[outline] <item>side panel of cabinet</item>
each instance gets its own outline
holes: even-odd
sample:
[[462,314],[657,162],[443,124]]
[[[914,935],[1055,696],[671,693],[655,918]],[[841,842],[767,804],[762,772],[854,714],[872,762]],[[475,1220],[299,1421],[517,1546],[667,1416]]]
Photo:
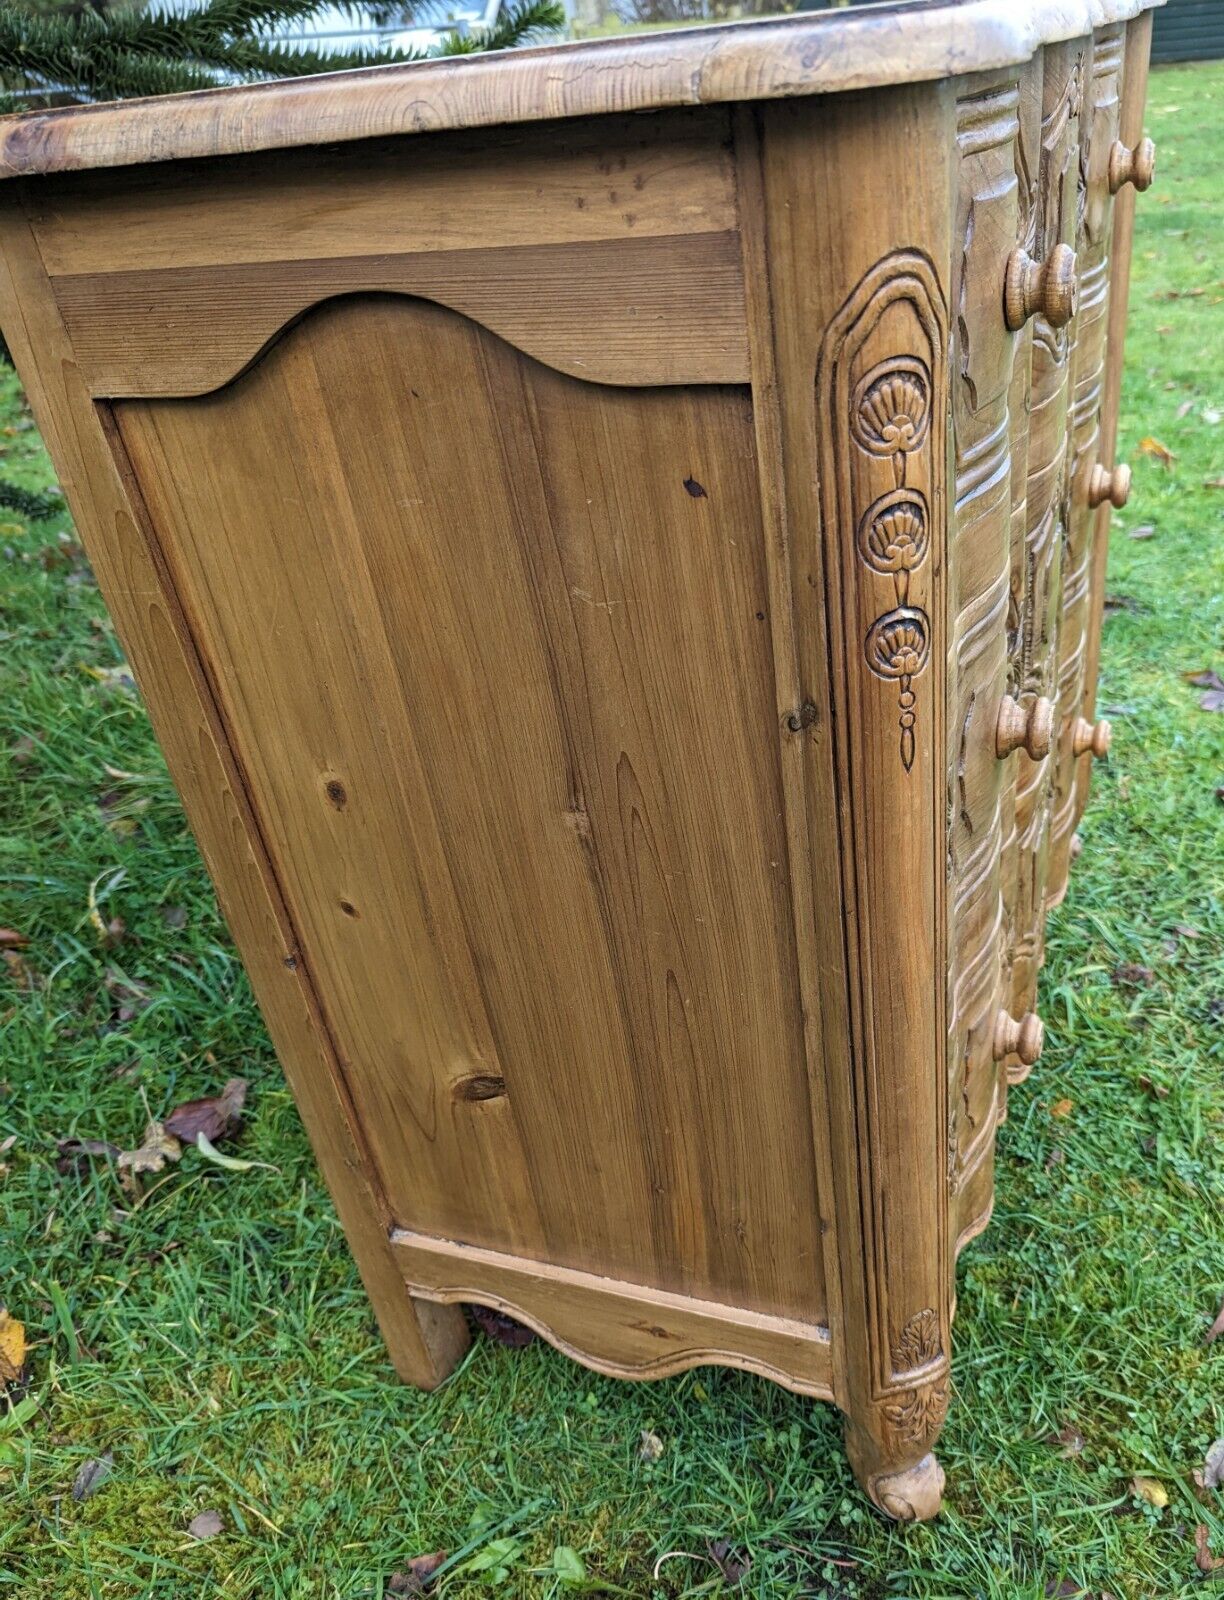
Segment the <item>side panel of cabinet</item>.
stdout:
[[396,1221],[409,1230],[816,1323],[825,1311],[805,1074],[779,778],[763,550],[749,392],[732,388],[624,390],[587,385],[545,369],[450,311],[405,299],[357,298],[315,311],[238,383],[201,400],[118,402],[117,425],[226,715]]

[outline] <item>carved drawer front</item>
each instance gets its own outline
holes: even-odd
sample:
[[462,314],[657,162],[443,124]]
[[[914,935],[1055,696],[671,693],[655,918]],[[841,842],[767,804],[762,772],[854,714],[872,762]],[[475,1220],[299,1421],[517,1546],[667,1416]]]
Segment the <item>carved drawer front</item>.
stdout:
[[[1094,721],[1104,599],[1106,561],[1111,510],[1126,503],[1130,485],[1130,469],[1116,458],[1116,441],[1126,326],[1131,244],[1136,208],[1156,177],[1157,148],[1143,132],[1151,16],[1134,19],[1127,26],[1123,52],[1118,136],[1110,147],[1106,170],[1108,189],[1114,198],[1110,253],[1108,324],[1101,415],[1100,448],[1088,483],[1089,497],[1095,504],[1082,707],[1082,714],[1092,731],[1087,742],[1098,749],[1106,742],[1102,726]],[[1075,813],[1077,821],[1087,804],[1093,761],[1077,762]]]
[[954,432],[954,506],[949,538],[949,655],[948,778],[949,844],[949,1173],[957,1234],[969,1232],[989,1204],[993,1135],[999,1112],[995,1034],[1001,999],[1001,861],[1003,818],[1000,802],[1005,769],[996,752],[996,728],[1006,686],[1012,481],[1010,404],[1015,340],[1004,325],[1000,304],[1001,267],[1020,237],[1019,91],[1014,77],[966,96],[957,103],[958,202],[953,231],[952,302],[955,310],[951,395]]
[[[1026,378],[1025,455],[1019,517],[1013,518],[1008,694],[1030,714],[1056,697],[1056,660],[1066,515],[1070,325],[1058,328],[1040,313],[1030,323],[1016,364]],[[1022,171],[1031,183],[1025,247],[1039,260],[1075,238],[1078,192],[1079,132],[1085,58],[1084,41],[1073,41],[1044,51],[1038,115],[1025,121]],[[1014,756],[1014,824],[1006,875],[1009,933],[1009,1011],[1017,1018],[1032,1010],[1042,958],[1053,758],[1030,743]],[[1008,1069],[1014,1082],[1029,1069],[1013,1060]]]
[[1112,26],[1095,34],[1089,54],[1081,126],[1079,201],[1076,242],[1079,267],[1079,302],[1071,354],[1072,392],[1063,587],[1057,658],[1057,744],[1053,762],[1047,905],[1056,904],[1065,892],[1072,838],[1077,821],[1077,771],[1091,752],[1098,754],[1109,735],[1082,726],[1081,710],[1084,690],[1099,479],[1095,472],[1101,452],[1101,414],[1108,330],[1110,247],[1113,206],[1109,170],[1111,154],[1119,132],[1120,87],[1126,30]]

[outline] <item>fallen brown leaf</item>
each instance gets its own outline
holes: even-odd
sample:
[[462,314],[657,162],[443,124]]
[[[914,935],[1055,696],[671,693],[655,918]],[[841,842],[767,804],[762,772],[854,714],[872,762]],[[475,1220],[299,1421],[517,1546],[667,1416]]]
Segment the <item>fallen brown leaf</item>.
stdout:
[[152,996],[147,986],[126,976],[115,968],[108,968],[103,980],[104,985],[111,1000],[113,1020],[118,1023],[128,1022],[151,1003]]
[[1176,458],[1173,452],[1159,440],[1151,436],[1146,436],[1139,441],[1138,448],[1140,452],[1157,460],[1167,469],[1171,469],[1172,465]]
[[9,757],[14,766],[23,767],[29,764],[37,750],[37,744],[33,737],[27,734],[20,736],[10,748]]
[[101,1457],[85,1462],[75,1476],[71,1492],[73,1500],[80,1502],[88,1499],[94,1495],[110,1475],[113,1467],[113,1452],[107,1451]]
[[1207,1451],[1202,1478],[1202,1487],[1209,1489],[1217,1489],[1224,1483],[1224,1437],[1214,1441]]
[[1081,1432],[1073,1426],[1066,1425],[1056,1434],[1049,1435],[1049,1443],[1060,1445],[1059,1454],[1065,1458],[1072,1458],[1082,1453],[1085,1447],[1085,1439]]
[[1203,480],[1203,485],[1205,488],[1218,489],[1224,489],[1224,477],[1208,478]]
[[501,1312],[481,1305],[472,1304],[467,1307],[474,1320],[484,1333],[498,1343],[510,1348],[525,1348],[538,1338],[534,1331]]
[[96,681],[103,690],[120,692],[135,695],[136,687],[134,677],[129,666],[125,662],[117,666],[104,668],[82,663],[82,670]]
[[1044,1592],[1047,1600],[1079,1600],[1079,1597],[1085,1596],[1086,1592],[1083,1587],[1068,1579],[1048,1580]]
[[181,1146],[179,1140],[168,1133],[162,1124],[154,1120],[149,1122],[146,1127],[142,1144],[138,1150],[120,1152],[117,1161],[117,1166],[132,1173],[155,1173],[163,1170],[167,1160],[178,1162],[181,1155]]
[[118,837],[130,837],[138,831],[140,815],[148,809],[151,802],[149,798],[136,796],[118,789],[105,791],[98,799],[98,807],[108,828]]
[[0,948],[16,949],[25,947],[30,943],[27,936],[15,930],[8,928],[0,928]]
[[1060,1098],[1049,1107],[1051,1115],[1058,1118],[1066,1118],[1074,1108],[1074,1102],[1068,1098]]
[[662,1456],[665,1448],[663,1442],[659,1436],[650,1430],[643,1429],[640,1433],[638,1455],[641,1460],[648,1463],[657,1462]]
[[214,1537],[224,1532],[225,1525],[221,1514],[215,1510],[205,1510],[192,1519],[188,1526],[187,1533],[198,1541]]
[[1145,1074],[1141,1074],[1138,1080],[1140,1087],[1147,1093],[1157,1099],[1164,1099],[1168,1098],[1170,1091],[1168,1087],[1157,1083]]
[[164,1128],[170,1134],[186,1143],[194,1143],[201,1133],[213,1144],[237,1132],[248,1086],[246,1080],[234,1077],[226,1083],[219,1095],[186,1102],[174,1108],[164,1119]]
[[385,1589],[386,1595],[420,1595],[426,1593],[433,1577],[448,1557],[448,1551],[440,1550],[431,1553],[417,1556],[410,1559],[403,1568],[393,1573],[388,1580]]
[[1205,1336],[1205,1344],[1211,1345],[1224,1331],[1224,1302],[1222,1302],[1215,1318]]
[[1144,540],[1149,539],[1155,536],[1156,532],[1155,526],[1150,524],[1142,524],[1131,530],[1128,536],[1133,540]]
[[57,1170],[62,1177],[74,1170],[81,1171],[91,1157],[100,1157],[110,1160],[116,1160],[122,1153],[119,1147],[107,1141],[92,1139],[66,1138],[57,1141]]
[[1112,971],[1111,980],[1116,987],[1146,987],[1154,982],[1155,974],[1151,968],[1137,963],[1122,963]]
[[1206,1524],[1198,1524],[1195,1530],[1195,1545],[1196,1549],[1195,1564],[1200,1571],[1206,1574],[1214,1573],[1224,1567],[1224,1557],[1215,1557],[1210,1548],[1210,1531]]
[[1224,711],[1224,688],[1208,690],[1200,697],[1199,708],[1210,712]]
[[1208,689],[1224,689],[1224,681],[1214,670],[1205,669],[1183,673],[1183,678],[1190,686]]
[[738,1586],[750,1571],[751,1563],[747,1557],[739,1554],[727,1540],[720,1539],[708,1543],[707,1547],[710,1558],[718,1568],[725,1582],[731,1586]]
[[0,1308],[0,1384],[16,1383],[20,1381],[25,1362],[26,1346],[24,1325],[10,1314],[6,1308]]
[[32,992],[40,986],[38,976],[17,950],[6,948],[0,950],[8,976],[15,988],[22,992]]

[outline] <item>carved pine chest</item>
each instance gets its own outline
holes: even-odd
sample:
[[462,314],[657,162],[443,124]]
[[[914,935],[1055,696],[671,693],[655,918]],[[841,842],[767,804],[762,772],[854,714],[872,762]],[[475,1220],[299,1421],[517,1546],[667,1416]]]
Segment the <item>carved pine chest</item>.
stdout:
[[1093,719],[1107,516],[1129,487],[1113,455],[1133,199],[1153,177],[1142,121],[1150,17],[1140,0],[894,5],[26,116],[0,125],[0,316],[312,1138],[398,1371],[427,1388],[450,1372],[468,1339],[461,1301],[501,1307],[589,1366],[633,1378],[728,1362],[841,1406],[854,1467],[875,1503],[895,1518],[933,1515],[944,1481],[932,1451],[947,1407],[956,1253],[990,1215],[995,1129],[1042,1046],[1035,998],[1046,910],[1063,895],[1091,770],[1110,733]]

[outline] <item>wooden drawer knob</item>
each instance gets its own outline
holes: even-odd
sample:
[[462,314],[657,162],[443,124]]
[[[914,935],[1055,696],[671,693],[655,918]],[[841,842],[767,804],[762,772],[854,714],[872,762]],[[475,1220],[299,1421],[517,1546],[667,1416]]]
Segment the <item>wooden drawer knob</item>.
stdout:
[[1041,760],[1049,753],[1053,739],[1055,710],[1052,700],[1037,696],[1027,710],[1011,696],[1004,696],[1000,704],[996,727],[996,754],[1001,759],[1022,747],[1032,760]]
[[1092,468],[1089,476],[1087,496],[1089,507],[1098,507],[1107,501],[1116,508],[1122,508],[1129,498],[1131,486],[1131,469],[1126,464],[1119,464],[1111,470],[1097,462]]
[[1015,1053],[1025,1066],[1033,1066],[1043,1053],[1044,1027],[1036,1013],[1029,1012],[1017,1020],[1005,1011],[1000,1011],[997,1018],[994,1039],[994,1059],[998,1062]]
[[1117,194],[1128,182],[1141,192],[1149,188],[1154,178],[1155,168],[1156,148],[1151,138],[1144,138],[1133,149],[1120,141],[1114,141],[1110,151],[1108,165],[1108,181],[1111,194]]
[[1106,719],[1093,723],[1081,717],[1076,719],[1072,731],[1072,750],[1076,757],[1090,752],[1096,759],[1104,758],[1109,751],[1112,734],[1111,724]]
[[1019,330],[1031,316],[1039,312],[1051,326],[1056,328],[1064,326],[1074,314],[1077,302],[1076,255],[1069,245],[1060,242],[1043,263],[1036,261],[1019,245],[1014,249],[1008,259],[1005,276],[1004,303],[1006,326],[1013,331]]

